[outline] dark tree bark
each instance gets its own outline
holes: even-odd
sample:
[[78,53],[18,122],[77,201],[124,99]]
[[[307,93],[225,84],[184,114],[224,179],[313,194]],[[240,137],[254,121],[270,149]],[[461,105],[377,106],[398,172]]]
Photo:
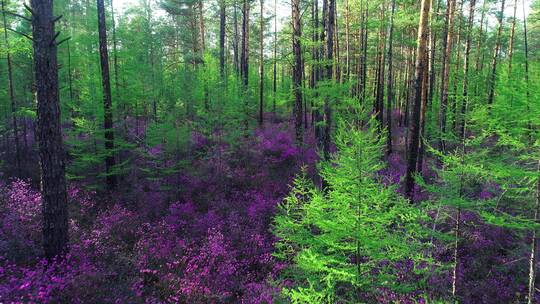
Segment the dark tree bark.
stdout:
[[4,42],[7,50],[6,54],[6,58],[8,70],[8,88],[9,96],[11,107],[11,116],[12,124],[14,135],[15,151],[16,169],[16,173],[20,178],[21,174],[21,156],[19,136],[18,128],[18,124],[16,114],[17,109],[14,90],[13,76],[12,63],[10,51],[7,31],[6,10],[5,0],[2,0],[1,5],[3,21],[4,29]]
[[405,181],[405,192],[409,199],[413,200],[414,180],[414,176],[417,171],[417,163],[421,126],[421,107],[423,103],[422,97],[426,97],[423,91],[425,83],[424,79],[425,75],[426,63],[425,59],[427,54],[428,28],[428,22],[430,10],[430,0],[421,0],[421,11],[418,32],[415,71],[414,97],[412,117],[410,124],[410,131],[411,140],[408,147],[407,171]]
[[294,113],[295,121],[296,139],[298,143],[302,143],[302,76],[303,66],[301,48],[300,40],[301,38],[300,6],[300,0],[292,0],[291,4],[292,8],[292,45],[294,58],[293,71],[293,91],[295,100]]
[[[326,48],[326,80],[331,81],[333,78],[333,61],[334,39],[335,19],[335,0],[327,0],[326,22],[325,26]],[[325,119],[323,138],[323,155],[326,160],[330,159],[331,130],[332,128],[332,110],[329,99],[327,96],[324,101],[324,121]]]
[[105,161],[106,175],[106,185],[108,190],[113,190],[117,185],[116,177],[113,171],[115,165],[114,146],[114,133],[113,128],[112,105],[110,81],[109,64],[107,44],[107,39],[105,13],[104,2],[103,0],[97,0],[98,25],[100,56],[101,71],[103,92],[104,108],[104,123],[105,141],[106,157]]
[[41,175],[42,209],[43,219],[43,245],[46,258],[50,260],[57,256],[61,256],[67,251],[68,241],[68,217],[64,154],[60,117],[57,53],[57,43],[55,39],[55,29],[52,0],[31,0],[33,35],[33,41],[37,103],[37,136],[38,140]]

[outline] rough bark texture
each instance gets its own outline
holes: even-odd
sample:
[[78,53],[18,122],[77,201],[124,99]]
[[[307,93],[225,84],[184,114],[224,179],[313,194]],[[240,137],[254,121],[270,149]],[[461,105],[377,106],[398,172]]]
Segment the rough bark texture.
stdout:
[[104,126],[105,142],[106,156],[105,160],[106,178],[106,185],[108,190],[113,190],[116,186],[116,177],[113,172],[113,167],[115,166],[114,145],[113,116],[112,118],[112,105],[109,66],[109,61],[107,45],[107,39],[105,15],[104,0],[97,0],[98,23],[99,45],[101,70],[104,106]]
[[68,243],[68,221],[67,198],[65,174],[64,149],[62,138],[60,115],[56,40],[54,42],[55,30],[52,0],[31,0],[32,11],[33,41],[37,103],[37,135],[39,146],[39,152],[41,175],[42,209],[43,219],[43,245],[46,258],[51,259],[66,252]]
[[416,57],[415,72],[414,95],[412,117],[409,129],[411,140],[408,146],[408,150],[407,171],[405,181],[405,192],[410,199],[413,199],[414,181],[414,176],[416,172],[421,125],[421,107],[423,103],[422,97],[426,95],[423,92],[424,80],[426,65],[427,62],[425,60],[427,52],[428,30],[428,23],[430,8],[430,0],[422,0],[421,5],[421,11],[418,32]]

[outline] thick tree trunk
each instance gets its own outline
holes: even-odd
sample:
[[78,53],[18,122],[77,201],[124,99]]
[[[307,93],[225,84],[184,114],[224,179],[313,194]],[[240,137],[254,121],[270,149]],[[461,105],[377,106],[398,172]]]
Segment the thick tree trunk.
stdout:
[[3,21],[4,29],[4,41],[6,49],[6,58],[8,70],[8,88],[9,96],[11,107],[11,117],[14,136],[15,149],[16,171],[17,176],[21,177],[21,155],[20,146],[17,117],[16,116],[17,109],[14,90],[13,75],[11,55],[10,51],[7,31],[6,10],[6,6],[5,1],[7,0],[2,0],[1,4]]
[[37,104],[37,135],[39,146],[39,151],[41,174],[42,207],[43,221],[43,245],[46,258],[50,260],[66,252],[68,244],[68,219],[67,196],[65,174],[64,149],[61,130],[57,60],[57,45],[55,39],[55,29],[52,0],[31,0],[34,55]]
[[300,44],[301,36],[300,5],[300,0],[292,0],[291,4],[292,8],[292,45],[294,58],[293,71],[293,93],[295,101],[294,112],[295,121],[296,139],[298,143],[302,143],[302,76],[303,66],[302,61],[301,42]]
[[104,107],[104,124],[105,142],[106,156],[105,160],[106,176],[106,185],[108,190],[113,190],[116,186],[117,183],[115,173],[113,172],[115,164],[114,139],[111,92],[107,43],[104,0],[97,0],[98,24],[100,57]]
[[414,176],[416,172],[418,152],[420,137],[421,123],[420,119],[421,113],[421,107],[423,103],[422,96],[423,87],[426,64],[425,60],[427,51],[428,32],[428,23],[431,4],[429,0],[421,0],[421,11],[418,32],[415,71],[414,96],[412,118],[410,122],[410,131],[411,140],[408,147],[408,156],[407,171],[405,181],[405,192],[410,199],[413,200],[414,188]]

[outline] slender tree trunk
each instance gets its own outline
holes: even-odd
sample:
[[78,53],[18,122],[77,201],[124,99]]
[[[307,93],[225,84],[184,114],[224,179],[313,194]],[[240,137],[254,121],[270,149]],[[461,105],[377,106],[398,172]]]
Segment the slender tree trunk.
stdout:
[[241,62],[241,72],[244,86],[247,88],[249,79],[248,70],[249,72],[249,9],[250,7],[249,0],[243,0],[243,9],[242,14],[243,12],[242,25],[242,39]]
[[302,67],[301,37],[300,5],[300,0],[294,0],[291,2],[292,8],[292,32],[293,30],[292,45],[294,58],[293,73],[293,90],[295,101],[294,113],[295,121],[296,139],[298,143],[302,142],[302,77],[303,65]]
[[[325,31],[326,43],[326,81],[332,81],[333,77],[334,38],[335,20],[335,0],[327,0],[326,25]],[[332,109],[330,103],[329,97],[326,97],[324,101],[324,118],[325,122],[324,126],[323,145],[323,151],[324,157],[327,161],[330,157],[331,132],[332,126]]]
[[[433,53],[431,48],[433,37],[433,30],[432,26],[433,22],[433,10],[431,10],[429,16],[429,22],[428,20],[430,26],[429,31],[429,49],[425,56],[425,62],[428,62],[428,69],[424,69],[424,82],[422,94],[423,94],[422,99],[423,103],[422,104],[421,116],[420,139],[418,155],[417,166],[417,172],[422,173],[423,169],[424,156],[425,152],[425,145],[424,141],[426,120],[426,114],[428,106],[428,102],[430,97],[431,87],[431,75],[433,67],[431,63],[435,61],[431,57]],[[430,6],[433,7],[433,0],[429,0],[430,2]]]
[[259,65],[259,115],[258,120],[259,126],[263,126],[263,121],[264,115],[263,111],[264,105],[264,56],[263,52],[264,42],[264,17],[263,13],[264,5],[264,0],[260,0],[260,35],[259,39],[260,44]]
[[464,61],[464,66],[463,89],[462,94],[463,98],[461,108],[461,119],[459,131],[460,138],[464,138],[465,134],[465,129],[466,111],[468,103],[468,81],[470,61],[470,55],[472,34],[474,23],[474,16],[476,0],[470,0],[470,7],[468,19],[467,30],[467,34],[465,50]]
[[68,244],[68,215],[64,157],[65,153],[62,138],[60,115],[57,54],[57,43],[55,39],[55,29],[52,0],[31,0],[34,56],[36,89],[37,97],[37,135],[38,139],[41,175],[42,208],[43,220],[43,245],[46,258],[50,260],[66,252]]
[[113,65],[114,69],[115,89],[115,93],[117,100],[118,103],[119,101],[120,92],[119,87],[119,80],[118,76],[119,70],[118,59],[117,52],[118,54],[117,47],[116,26],[115,17],[114,13],[113,0],[110,0],[111,18],[112,31],[113,53]]
[[517,4],[517,0],[515,0],[514,3],[514,7],[512,23],[510,37],[508,53],[508,63],[509,61],[508,68],[508,76],[509,78],[512,72],[512,66],[513,52],[514,44],[515,28],[516,22]]
[[504,16],[505,0],[502,0],[501,5],[501,9],[499,12],[498,20],[499,24],[498,28],[495,48],[493,56],[491,71],[490,77],[488,83],[489,87],[487,104],[490,108],[493,103],[495,94],[497,67],[499,56],[501,45],[501,40],[503,24]]
[[205,30],[204,15],[203,10],[204,12],[204,2],[203,0],[199,0],[198,11],[199,9],[199,29],[200,49],[201,53],[204,57],[205,49]]
[[[528,42],[527,21],[525,9],[525,2],[523,2],[523,13],[524,21],[523,19],[524,41],[524,47],[525,63],[524,61],[525,67],[525,76],[526,92],[526,96],[527,110],[531,109],[530,108],[530,98],[529,75],[529,59]],[[528,123],[529,135],[530,140],[532,140],[532,135],[533,130],[531,121],[529,119]]]
[[[530,250],[529,267],[528,299],[528,304],[534,303],[535,288],[536,274],[537,252],[536,247],[537,247],[538,239],[536,229],[533,229],[532,234],[532,238]],[[539,219],[540,209],[540,160],[538,163],[537,175],[539,176],[537,178],[536,201],[533,220],[536,224],[540,223]]]
[[367,61],[368,39],[368,24],[367,26],[368,21],[367,21],[369,14],[369,1],[365,0],[365,10],[363,18],[362,16],[363,22],[364,33],[363,42],[363,48],[362,59],[363,57],[362,66],[363,64],[362,73],[362,100],[365,101],[367,88],[366,89],[367,79]]
[[345,9],[345,25],[346,53],[346,64],[345,77],[346,81],[349,81],[350,73],[350,15],[349,0],[346,0]]
[[[428,99],[427,103],[431,110],[431,108],[436,82],[436,70],[435,66],[436,48],[436,43],[437,37],[436,32],[431,29],[430,32],[430,50],[429,73],[429,90]],[[439,15],[440,7],[440,0],[435,0],[437,4],[435,11],[435,19]],[[431,13],[430,22],[433,22],[433,15]]]
[[106,27],[104,1],[102,0],[97,0],[98,22],[99,42],[101,66],[102,85],[103,89],[104,111],[104,123],[105,141],[106,157],[105,161],[106,175],[106,184],[108,190],[113,190],[116,186],[117,183],[115,174],[113,171],[115,165],[114,146],[114,136],[113,125],[112,106],[111,91],[109,73],[109,65],[107,45]]
[[277,88],[277,0],[275,0],[274,3],[274,32],[273,61],[273,99],[272,110],[274,115],[276,115],[276,110]]
[[425,59],[426,57],[428,36],[429,32],[428,27],[428,22],[430,11],[430,0],[421,0],[421,11],[418,32],[415,71],[414,98],[412,117],[410,124],[410,130],[411,140],[408,149],[408,160],[406,177],[405,182],[405,192],[410,199],[413,200],[414,188],[414,175],[416,172],[418,152],[420,137],[420,131],[421,127],[420,123],[421,107],[423,103],[422,99],[422,95],[426,65]]
[[220,69],[220,76],[223,82],[223,80],[225,76],[225,41],[226,31],[225,33],[226,27],[226,11],[225,0],[220,0],[219,4],[220,12],[220,34],[219,47]]
[[390,20],[388,39],[388,68],[387,91],[387,147],[386,152],[389,156],[392,152],[392,100],[394,95],[393,88],[393,39],[394,21],[394,17],[396,2],[396,0],[392,0],[392,4]]
[[6,10],[6,0],[2,0],[1,4],[3,21],[4,29],[4,39],[6,50],[6,56],[8,71],[8,88],[11,107],[11,116],[12,124],[14,135],[15,149],[16,171],[17,176],[21,177],[21,156],[19,136],[18,128],[18,124],[16,114],[17,109],[14,90],[13,76],[12,63],[9,44],[7,31]]
[[444,139],[446,132],[446,120],[448,100],[449,79],[450,65],[452,53],[453,31],[456,0],[448,0],[448,3],[446,13],[447,24],[446,29],[446,40],[442,66],[441,79],[442,84],[441,87],[441,91],[439,115],[439,128],[440,132],[439,147],[440,151],[445,151],[445,139]]
[[[381,129],[384,124],[384,87],[385,59],[385,54],[384,52],[386,44],[384,22],[381,21],[381,25],[379,31],[379,43],[378,62],[376,82],[375,91],[376,95],[375,102],[376,103],[375,110],[377,118],[381,127]],[[384,1],[381,8],[381,20],[384,20],[384,11],[386,8],[386,1]]]
[[237,8],[238,4],[236,0],[235,0],[234,5],[233,25],[234,29],[233,50],[233,59],[235,70],[237,73],[242,74],[241,69],[243,69],[239,66],[241,65],[240,60],[241,55],[239,56],[239,42],[238,23]]
[[[478,34],[478,39],[476,47],[477,51],[476,52],[476,56],[475,71],[476,75],[481,76],[482,70],[482,43],[484,39],[483,40],[484,23],[486,12],[487,0],[484,0],[482,6],[482,11],[481,15],[480,26]],[[479,87],[480,81],[476,81],[475,90],[475,95],[479,95]]]
[[452,122],[452,130],[457,133],[457,127],[458,119],[457,114],[458,94],[458,90],[457,86],[459,78],[461,61],[461,49],[462,27],[462,20],[463,12],[464,0],[460,1],[460,7],[458,15],[458,30],[456,40],[457,52],[455,64],[455,75],[453,85],[453,96],[451,100],[451,104]]

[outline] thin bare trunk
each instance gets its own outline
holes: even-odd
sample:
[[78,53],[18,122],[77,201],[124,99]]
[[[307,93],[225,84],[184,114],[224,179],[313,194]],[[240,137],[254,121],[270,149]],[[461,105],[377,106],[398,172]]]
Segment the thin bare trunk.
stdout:
[[495,94],[496,81],[497,67],[499,56],[501,46],[501,42],[502,30],[503,26],[504,14],[505,0],[502,0],[501,7],[498,18],[499,25],[498,28],[495,48],[493,56],[492,63],[491,72],[488,84],[489,85],[488,98],[487,103],[490,107],[493,103]]
[[15,98],[13,78],[13,73],[11,56],[9,44],[7,31],[6,10],[5,0],[2,0],[1,4],[2,6],[2,13],[4,29],[4,39],[6,50],[6,58],[8,70],[8,88],[11,107],[11,117],[13,130],[14,134],[15,150],[16,169],[16,173],[20,178],[21,174],[21,156],[18,127],[17,117],[16,116],[17,108]]
[[439,115],[439,128],[440,132],[439,149],[443,151],[445,150],[445,139],[444,139],[446,132],[446,120],[448,100],[449,78],[450,67],[452,51],[453,33],[455,9],[455,0],[448,0],[448,4],[446,12],[447,25],[446,28],[446,40],[442,66],[441,79],[442,84],[441,87],[441,93]]

